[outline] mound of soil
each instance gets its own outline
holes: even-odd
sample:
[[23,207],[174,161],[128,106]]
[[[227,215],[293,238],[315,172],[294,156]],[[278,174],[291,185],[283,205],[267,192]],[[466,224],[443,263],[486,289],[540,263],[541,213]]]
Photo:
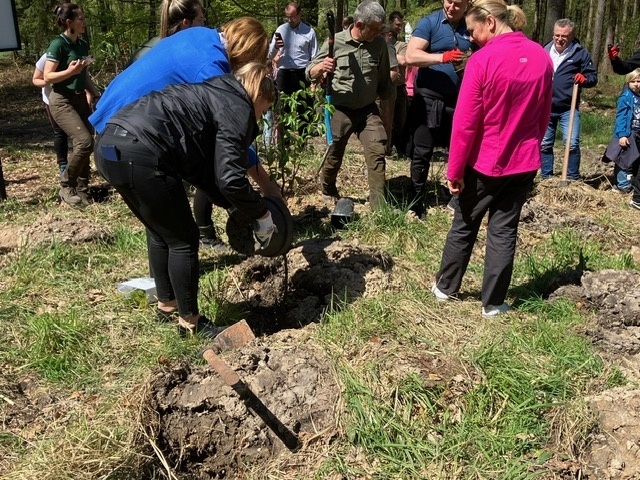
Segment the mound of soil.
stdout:
[[[595,325],[586,332],[602,350],[602,355],[619,368],[629,381],[640,381],[640,272],[607,270],[596,272],[585,272],[582,276],[580,285],[569,285],[561,287],[551,295],[550,300],[562,296],[592,307]],[[612,388],[585,400],[597,417],[599,430],[584,460],[582,472],[590,479],[632,480],[640,478],[640,389]]]
[[336,239],[314,240],[303,241],[285,256],[274,259],[256,256],[249,258],[234,268],[228,277],[225,298],[232,302],[246,302],[251,308],[251,313],[247,320],[256,334],[269,333],[283,329],[304,326],[319,320],[324,310],[329,306],[337,308],[360,297],[370,297],[394,289],[398,281],[392,276],[393,258],[388,254],[373,247],[349,243]]
[[259,469],[269,462],[291,459],[298,472],[301,464],[312,468],[314,454],[310,444],[329,443],[336,433],[337,412],[336,407],[340,394],[328,359],[310,339],[311,326],[306,329],[282,331],[266,339],[255,340],[241,349],[230,353],[223,358],[237,373],[255,397],[248,400],[243,398],[223,381],[211,368],[184,363],[159,371],[152,382],[150,404],[158,418],[149,420],[157,445],[166,459],[185,480],[198,479],[244,478],[249,469]]
[[49,213],[43,215],[30,225],[20,226],[6,226],[0,232],[0,254],[29,245],[33,246],[43,244],[56,242],[67,243],[81,243],[104,238],[109,235],[99,224],[89,218],[64,218],[55,214]]

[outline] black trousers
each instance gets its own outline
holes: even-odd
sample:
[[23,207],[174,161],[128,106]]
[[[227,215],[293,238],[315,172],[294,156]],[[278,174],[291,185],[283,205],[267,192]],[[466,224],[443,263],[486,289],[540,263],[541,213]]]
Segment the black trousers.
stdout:
[[152,276],[155,280],[158,299],[165,302],[177,299],[179,313],[182,317],[199,313],[197,300],[199,275],[198,249],[199,245],[199,232],[192,215],[187,195],[181,178],[162,166],[164,160],[141,143],[136,138],[119,127],[109,124],[103,134],[98,137],[94,154],[96,166],[101,175],[115,188],[133,213],[146,226],[149,262]]
[[[424,194],[431,160],[435,146],[449,146],[452,124],[452,115],[445,111],[442,116],[440,124],[437,128],[430,127],[428,121],[431,112],[434,98],[429,90],[416,88],[410,109],[409,117],[410,127],[412,134],[412,149],[410,168],[410,174],[416,197],[421,198]],[[450,111],[455,105],[455,101],[445,100],[445,105]]]
[[[276,84],[279,92],[288,94],[289,95],[308,86],[308,82],[305,76],[305,69],[289,69],[279,68],[276,77]],[[303,86],[300,86],[302,82]]]
[[531,188],[537,171],[500,177],[489,177],[481,174],[467,166],[464,179],[465,186],[459,197],[460,208],[455,211],[453,222],[445,243],[440,268],[436,276],[436,284],[439,290],[446,294],[450,295],[458,292],[468,265],[481,223],[486,213],[489,213],[487,231],[486,248],[481,298],[483,307],[490,305],[500,305],[504,302],[512,276],[518,227],[522,207]]

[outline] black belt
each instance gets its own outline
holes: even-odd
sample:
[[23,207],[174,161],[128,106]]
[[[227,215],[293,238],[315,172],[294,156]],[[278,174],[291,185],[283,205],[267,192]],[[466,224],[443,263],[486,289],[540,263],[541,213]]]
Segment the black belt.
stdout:
[[69,90],[71,89],[58,90],[54,89],[54,92],[62,95],[66,95],[77,94],[75,95],[85,94],[85,90]]
[[296,72],[305,71],[305,68],[282,68],[282,70],[289,72]]

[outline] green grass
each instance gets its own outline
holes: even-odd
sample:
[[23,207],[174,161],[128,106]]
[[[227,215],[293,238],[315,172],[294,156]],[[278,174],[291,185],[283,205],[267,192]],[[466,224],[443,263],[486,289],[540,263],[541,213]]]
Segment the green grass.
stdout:
[[[342,358],[337,359],[339,376],[344,387],[348,416],[346,430],[349,441],[364,448],[371,461],[379,462],[377,478],[488,478],[521,479],[534,477],[529,464],[535,464],[550,437],[552,424],[547,414],[551,408],[562,406],[582,396],[593,379],[603,375],[604,365],[585,338],[572,331],[583,322],[579,314],[568,302],[556,302],[523,321],[514,318],[500,330],[495,329],[475,348],[458,352],[479,374],[474,382],[430,384],[422,375],[410,374],[400,377],[396,385],[387,385],[385,372],[395,357],[393,350],[363,365],[352,366]],[[391,298],[363,302],[354,312],[330,313],[322,329],[321,337],[331,351],[348,353],[364,347],[372,337],[397,338],[395,331],[407,326],[406,321],[393,315],[397,307]],[[333,460],[330,470],[348,476],[349,468]],[[424,345],[405,345],[407,353],[424,351]],[[523,311],[535,310],[530,303]]]

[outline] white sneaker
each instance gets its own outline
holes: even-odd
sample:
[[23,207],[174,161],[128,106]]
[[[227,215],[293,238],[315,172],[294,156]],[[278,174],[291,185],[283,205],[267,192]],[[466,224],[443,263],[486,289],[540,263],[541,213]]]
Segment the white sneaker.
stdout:
[[504,314],[512,308],[506,303],[496,306],[492,305],[488,305],[482,308],[482,316],[487,317],[495,317]]
[[434,283],[432,286],[431,291],[434,295],[436,298],[436,300],[442,302],[450,300],[450,296],[442,292],[438,289],[436,284]]

